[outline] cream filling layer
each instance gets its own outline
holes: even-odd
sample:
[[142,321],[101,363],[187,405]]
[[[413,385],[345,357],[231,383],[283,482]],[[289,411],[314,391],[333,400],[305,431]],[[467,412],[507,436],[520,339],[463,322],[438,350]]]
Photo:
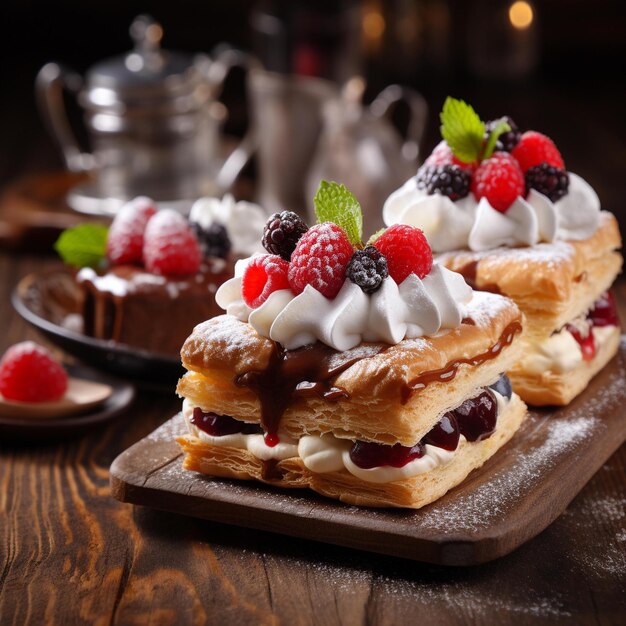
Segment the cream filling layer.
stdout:
[[[345,470],[363,481],[373,483],[387,483],[414,477],[449,463],[455,456],[462,444],[467,442],[461,434],[456,450],[450,451],[426,443],[424,455],[400,467],[383,466],[367,469],[362,468],[353,463],[350,457],[350,450],[354,443],[352,440],[338,438],[331,434],[317,435],[306,435],[296,441],[279,432],[280,443],[272,447],[266,444],[262,434],[236,434],[220,436],[212,436],[197,428],[190,420],[195,406],[186,398],[183,402],[183,414],[189,433],[202,441],[216,446],[231,447],[247,451],[260,460],[283,460],[296,457],[301,459],[306,468],[315,473],[327,473]],[[508,399],[492,389],[497,401],[497,415],[499,416],[509,403]]]
[[[520,363],[519,369],[535,374],[541,374],[547,371],[559,374],[563,374],[576,368],[583,360],[582,349],[568,329],[564,328],[541,342],[534,342]],[[595,326],[590,330],[593,334],[595,345],[599,347],[603,346],[614,331],[615,326]]]

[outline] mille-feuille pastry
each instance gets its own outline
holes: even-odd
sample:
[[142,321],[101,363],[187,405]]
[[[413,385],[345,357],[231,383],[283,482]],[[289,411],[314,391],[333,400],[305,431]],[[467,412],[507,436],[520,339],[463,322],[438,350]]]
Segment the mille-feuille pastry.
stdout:
[[393,226],[362,247],[360,207],[344,186],[323,182],[315,198],[320,223],[309,229],[298,216],[287,211],[270,217],[262,238],[268,253],[238,262],[234,277],[219,289],[216,300],[228,313],[198,325],[182,347],[182,363],[188,371],[177,385],[189,434],[179,437],[186,469],[226,478],[253,479],[281,487],[307,487],[341,501],[358,505],[419,508],[437,499],[481,465],[514,435],[527,411],[503,374],[518,357],[523,315],[511,300],[495,294],[474,292],[458,274],[432,262],[432,252],[421,230],[406,226]]
[[[195,203],[188,219],[172,209],[156,210],[154,201],[140,196],[121,207],[108,232],[103,226],[82,225],[63,234],[57,246],[64,260],[81,268],[75,276],[79,295],[78,309],[82,322],[82,331],[85,335],[177,357],[182,343],[196,324],[222,312],[215,302],[215,293],[220,285],[233,275],[234,261],[259,249],[258,231],[266,221],[266,216],[259,206],[244,202],[235,202],[230,195],[222,199],[202,198]],[[84,239],[97,236],[102,252],[102,257],[80,255]]]
[[534,405],[565,405],[586,388],[592,377],[616,354],[620,339],[619,320],[610,288],[622,266],[620,234],[615,216],[601,209],[598,196],[588,183],[574,173],[567,172],[562,158],[553,141],[535,130],[521,133],[509,117],[483,124],[470,106],[449,97],[441,114],[443,139],[415,175],[387,199],[383,211],[385,224],[409,224],[425,230],[439,263],[462,274],[475,289],[491,291],[512,297],[526,316],[522,356],[508,372],[514,388],[525,401]]

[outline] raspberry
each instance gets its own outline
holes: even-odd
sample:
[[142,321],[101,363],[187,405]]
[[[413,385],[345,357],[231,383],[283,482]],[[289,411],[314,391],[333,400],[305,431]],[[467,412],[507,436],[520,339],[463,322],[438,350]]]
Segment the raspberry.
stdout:
[[27,341],[13,345],[7,350],[0,362],[0,393],[5,399],[26,402],[44,402],[58,400],[64,395],[67,389],[68,376],[64,369],[45,348],[31,341]]
[[138,197],[123,206],[117,214],[110,227],[107,242],[107,256],[111,264],[115,265],[126,264],[141,264],[143,259],[144,231],[149,220],[156,212],[153,201],[145,197]]
[[289,289],[288,273],[289,263],[277,255],[259,255],[252,258],[246,268],[242,277],[242,293],[245,303],[252,308],[257,308],[275,291],[283,289]]
[[312,227],[300,238],[292,254],[288,277],[291,288],[296,294],[300,294],[308,284],[328,298],[334,298],[341,288],[344,282],[346,268],[353,254],[354,249],[343,229],[334,223],[326,222]]
[[271,215],[266,224],[263,232],[262,243],[265,249],[271,254],[279,255],[284,259],[289,261],[298,241],[308,229],[306,223],[295,213],[291,211],[285,211]]
[[145,265],[147,270],[156,274],[167,275],[186,275],[195,273],[200,269],[201,252],[199,243],[188,222],[180,213],[170,209],[165,209],[158,212],[148,222],[145,233],[143,253]]
[[231,242],[226,228],[223,224],[216,222],[212,222],[209,227],[205,229],[198,222],[190,222],[191,227],[200,245],[202,252],[205,257],[216,257],[226,259],[231,249]]
[[469,191],[471,177],[469,172],[456,165],[449,164],[436,166],[430,165],[424,165],[417,171],[416,180],[418,189],[424,189],[428,195],[432,195],[436,193],[447,196],[454,201],[466,197]]
[[389,274],[397,284],[401,284],[412,272],[421,279],[431,272],[433,262],[432,251],[424,233],[419,229],[407,225],[397,224],[386,229],[374,242],[374,246],[386,256]]
[[387,261],[384,255],[375,246],[368,246],[362,250],[355,251],[347,267],[346,272],[348,278],[362,289],[365,293],[370,294],[376,292],[381,286],[385,278],[389,275]]
[[562,157],[552,140],[548,137],[536,131],[527,131],[522,136],[518,144],[511,153],[518,162],[523,172],[536,165],[545,162],[560,169],[566,169]]
[[461,168],[470,172],[476,168],[476,163],[465,163],[456,158],[445,140],[442,140],[434,149],[429,157],[424,162],[423,166],[457,165]]
[[561,169],[552,166],[545,162],[528,169],[525,174],[526,190],[534,189],[546,196],[553,202],[555,202],[568,193],[569,179],[567,172]]
[[517,162],[508,152],[495,152],[492,157],[483,161],[477,169],[472,178],[471,189],[476,199],[486,198],[492,207],[501,212],[505,212],[518,196],[525,195],[525,183],[523,174]]
[[501,121],[507,122],[511,128],[511,130],[500,135],[495,145],[495,150],[498,151],[512,152],[512,151],[520,141],[522,134],[511,117],[506,116],[496,120],[492,120],[486,123],[486,133],[485,140],[487,140],[488,136],[496,125]]

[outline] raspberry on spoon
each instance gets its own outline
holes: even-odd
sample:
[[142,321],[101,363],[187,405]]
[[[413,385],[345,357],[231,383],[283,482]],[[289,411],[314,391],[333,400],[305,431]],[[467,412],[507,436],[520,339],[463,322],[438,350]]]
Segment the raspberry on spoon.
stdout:
[[43,402],[59,400],[65,393],[67,389],[68,379],[67,373],[58,361],[43,347],[31,341],[26,341],[14,345],[7,350],[0,362],[0,393],[5,399],[24,402]]

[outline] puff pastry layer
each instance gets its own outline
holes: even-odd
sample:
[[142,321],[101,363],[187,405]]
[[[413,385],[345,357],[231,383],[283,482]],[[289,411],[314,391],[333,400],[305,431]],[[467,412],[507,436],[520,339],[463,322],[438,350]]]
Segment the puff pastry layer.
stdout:
[[350,504],[377,507],[389,507],[420,508],[436,500],[464,480],[471,471],[479,467],[510,439],[521,424],[526,414],[526,407],[518,397],[514,394],[505,409],[499,416],[495,432],[487,439],[471,443],[463,440],[452,459],[447,464],[411,478],[382,484],[362,481],[345,470],[326,473],[314,473],[307,469],[299,456],[274,463],[269,477],[264,470],[264,463],[246,450],[211,445],[189,434],[176,439],[185,453],[184,468],[214,476],[239,479],[252,479],[278,486],[292,488],[310,488],[319,493]]
[[[333,386],[344,391],[348,397],[335,402],[314,395],[293,398],[281,419],[280,430],[296,440],[305,434],[331,433],[338,437],[392,444],[412,445],[430,431],[444,413],[460,404],[478,389],[492,384],[502,372],[510,369],[519,356],[518,332],[521,327],[521,313],[512,301],[497,295],[477,292],[467,307],[467,320],[459,327],[431,337],[405,340],[394,346],[383,344],[363,344],[352,350],[331,355],[339,363],[357,359],[332,381]],[[230,416],[248,422],[260,423],[262,416],[261,402],[253,389],[236,385],[238,376],[250,372],[266,371],[275,355],[275,343],[257,334],[252,327],[229,316],[220,316],[197,326],[184,345],[181,353],[183,364],[189,371],[179,382],[177,392],[204,411]],[[427,373],[440,372],[442,378],[408,393],[408,389]]]

